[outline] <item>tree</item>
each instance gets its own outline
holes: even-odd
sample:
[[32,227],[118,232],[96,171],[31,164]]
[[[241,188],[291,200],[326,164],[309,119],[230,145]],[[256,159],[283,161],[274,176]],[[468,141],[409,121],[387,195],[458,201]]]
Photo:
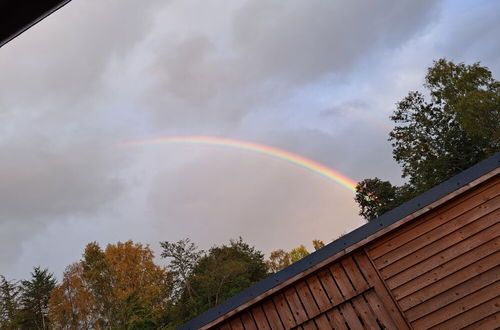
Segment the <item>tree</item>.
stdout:
[[294,263],[305,257],[310,254],[309,252],[304,245],[300,245],[299,247],[293,249],[289,252],[290,258],[291,263]]
[[[275,273],[296,262],[310,254],[304,245],[300,245],[299,247],[293,249],[288,252],[282,249],[279,249],[271,252],[269,259],[265,262],[268,269],[270,273]],[[312,241],[315,251],[325,246],[324,242],[316,239]]]
[[89,289],[88,284],[83,276],[83,268],[81,263],[74,263],[66,268],[63,277],[62,283],[53,290],[49,304],[49,318],[53,327],[57,329],[98,329],[103,327],[99,321],[99,312],[97,308],[96,302],[94,297]]
[[18,285],[13,281],[9,281],[4,277],[0,275],[0,329],[9,329],[14,328],[14,324],[19,308],[19,299],[20,289]]
[[402,166],[402,177],[408,181],[405,185],[398,187],[377,178],[364,180],[358,183],[356,200],[360,207],[360,214],[369,221],[404,202],[442,182],[482,160],[500,151],[500,82],[494,79],[490,71],[478,63],[467,65],[440,59],[428,70],[424,85],[430,97],[428,102],[422,92],[412,91],[401,101],[397,103],[397,107],[390,119],[397,125],[390,133],[389,139],[392,143],[394,159]]
[[169,268],[173,276],[173,281],[174,285],[173,290],[174,295],[179,295],[184,289],[191,298],[195,294],[189,281],[190,276],[195,266],[203,254],[203,250],[198,250],[197,246],[187,238],[174,243],[172,243],[167,241],[159,243],[163,249],[161,257],[170,259]]
[[312,241],[313,245],[313,246],[315,250],[316,251],[324,247],[325,245],[325,243],[323,241],[315,239],[315,240]]
[[153,261],[154,255],[150,248],[141,244],[128,241],[124,243],[109,244],[104,252],[96,242],[87,244],[82,261],[67,268],[63,281],[54,291],[50,304],[51,309],[50,316],[59,329],[101,329],[105,328],[122,329],[155,329],[163,324],[163,317],[170,306],[171,286],[171,276],[165,269],[158,266]]
[[275,273],[283,269],[291,264],[291,262],[290,253],[282,249],[277,249],[279,250],[272,251],[268,260],[266,260],[266,265],[268,269],[271,273]]
[[21,280],[20,290],[19,309],[16,317],[15,326],[17,328],[28,329],[49,329],[49,322],[48,315],[49,307],[48,307],[52,289],[56,286],[56,281],[53,274],[48,272],[48,269],[42,269],[36,266],[31,274],[31,280]]
[[237,240],[231,240],[229,245],[224,245],[212,247],[209,251],[204,253],[192,268],[187,280],[192,288],[190,292],[185,285],[181,293],[175,302],[175,306],[172,313],[174,321],[172,325],[178,325],[185,322],[212,307],[219,304],[246,288],[265,278],[268,274],[262,253],[244,242],[241,239]]

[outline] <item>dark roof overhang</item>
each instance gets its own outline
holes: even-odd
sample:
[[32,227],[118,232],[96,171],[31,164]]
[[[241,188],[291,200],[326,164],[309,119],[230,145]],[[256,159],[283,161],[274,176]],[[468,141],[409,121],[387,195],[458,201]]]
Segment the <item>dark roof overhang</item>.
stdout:
[[0,0],[0,47],[1,47],[40,21],[62,7],[67,4],[71,0],[33,0],[29,1],[17,0]]
[[500,152],[499,152],[433,188],[349,233],[293,264],[246,289],[219,305],[214,307],[178,328],[184,330],[192,330],[201,328],[210,324],[216,320],[232,311],[237,309],[263,295],[268,291],[284,285],[309,269],[317,267],[328,261],[333,256],[340,254],[344,251],[349,251],[364,244],[370,237],[374,237],[386,230],[390,230],[404,219],[412,219],[415,214],[419,215],[434,208],[437,203],[459,191],[468,189],[475,182],[489,175],[496,175],[500,166]]

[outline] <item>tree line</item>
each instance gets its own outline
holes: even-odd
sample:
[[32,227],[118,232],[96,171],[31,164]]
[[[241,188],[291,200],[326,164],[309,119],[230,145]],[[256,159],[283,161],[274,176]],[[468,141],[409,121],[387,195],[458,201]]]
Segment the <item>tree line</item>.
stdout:
[[[103,250],[97,242],[87,244],[79,261],[67,266],[61,280],[57,281],[49,270],[35,267],[28,280],[14,281],[0,275],[0,329],[173,329],[210,308],[215,306],[241,291],[309,254],[303,245],[289,251],[281,250],[273,251],[266,261],[263,253],[246,243],[241,238],[203,251],[188,239],[172,242],[161,242],[161,256],[167,263],[163,266],[155,264],[153,251],[146,245],[131,241],[108,244]],[[325,244],[316,239],[313,244],[317,250]]]

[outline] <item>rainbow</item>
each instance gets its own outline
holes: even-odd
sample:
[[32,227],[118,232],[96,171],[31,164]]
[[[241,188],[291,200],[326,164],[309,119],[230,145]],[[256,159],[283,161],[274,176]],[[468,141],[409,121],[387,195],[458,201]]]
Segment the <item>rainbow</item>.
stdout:
[[355,193],[356,182],[349,178],[325,166],[311,160],[289,152],[273,147],[261,144],[233,139],[205,136],[171,136],[169,137],[162,137],[127,141],[118,145],[123,146],[131,146],[155,144],[190,144],[207,145],[228,147],[253,152],[269,156],[274,158],[283,160],[307,169],[325,177],[345,187]]

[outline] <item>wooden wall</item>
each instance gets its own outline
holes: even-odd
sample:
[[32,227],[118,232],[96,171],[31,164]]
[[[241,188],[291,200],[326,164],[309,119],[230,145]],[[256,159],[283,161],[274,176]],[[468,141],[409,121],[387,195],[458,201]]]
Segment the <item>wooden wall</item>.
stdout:
[[211,327],[211,329],[364,329],[457,329],[465,327],[487,329],[493,329],[500,324],[500,254],[499,250],[500,218],[500,179],[498,175],[473,189],[453,199],[410,223],[395,230],[369,244],[296,281],[275,293]]
[[378,241],[367,249],[367,253],[396,300],[407,319],[415,329],[439,328],[444,329],[457,329],[469,325],[486,329],[500,325],[499,313],[500,295],[500,253],[499,249],[500,237],[500,182],[499,177],[448,203],[434,212]]

